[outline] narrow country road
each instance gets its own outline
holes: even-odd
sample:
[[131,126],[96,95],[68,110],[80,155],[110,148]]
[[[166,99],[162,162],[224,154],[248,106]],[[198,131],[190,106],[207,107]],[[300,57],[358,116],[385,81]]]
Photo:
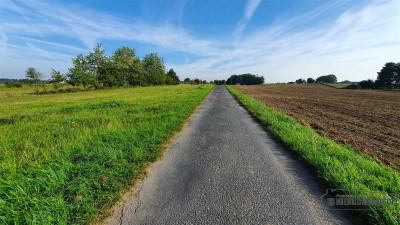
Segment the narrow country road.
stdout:
[[276,143],[251,117],[238,103],[224,86],[216,86],[197,111],[182,132],[177,135],[171,147],[166,153],[164,157],[151,168],[148,177],[143,181],[138,190],[138,194],[125,200],[120,207],[115,217],[108,221],[109,224],[345,224],[349,223],[348,219],[338,211],[330,210],[321,204],[317,198],[323,194],[323,187],[319,186],[307,169],[285,150]]

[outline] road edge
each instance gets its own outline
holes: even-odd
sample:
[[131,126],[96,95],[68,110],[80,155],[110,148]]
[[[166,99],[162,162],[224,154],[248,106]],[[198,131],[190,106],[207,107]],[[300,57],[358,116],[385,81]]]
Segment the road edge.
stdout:
[[136,198],[140,192],[143,182],[154,167],[162,161],[165,155],[173,144],[173,142],[179,134],[185,131],[188,124],[192,119],[199,109],[203,104],[205,100],[215,88],[215,84],[210,90],[193,110],[189,117],[184,121],[178,131],[177,131],[166,141],[161,145],[161,149],[157,155],[157,159],[153,162],[149,162],[145,167],[142,172],[136,175],[134,179],[135,181],[133,185],[124,189],[120,193],[120,199],[113,204],[106,208],[98,212],[94,215],[92,220],[87,224],[95,225],[106,224],[111,225],[122,224],[121,219],[124,213],[124,206],[126,203],[136,199]]

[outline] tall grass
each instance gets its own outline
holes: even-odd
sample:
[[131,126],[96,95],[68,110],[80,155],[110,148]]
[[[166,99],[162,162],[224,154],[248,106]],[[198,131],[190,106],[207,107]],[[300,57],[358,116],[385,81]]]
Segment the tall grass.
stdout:
[[22,87],[12,87],[10,88],[6,87],[4,83],[0,83],[0,98],[7,97],[11,97],[15,96],[24,95],[34,94],[46,92],[52,92],[65,90],[73,88],[76,90],[83,90],[83,87],[74,87],[68,84],[65,84],[57,89],[58,90],[54,89],[54,88],[52,84],[44,83],[38,85],[30,84],[32,85],[23,84]]
[[[303,126],[292,118],[278,111],[266,106],[252,98],[247,96],[231,87],[227,86],[228,90],[239,100],[260,124],[288,149],[294,152],[315,169],[320,178],[324,180],[330,188],[334,188],[363,191],[376,191],[400,195],[400,179],[398,173],[384,166],[374,159],[360,154],[349,147],[342,146],[327,138],[320,136],[309,127]],[[398,202],[392,211],[381,210],[379,206],[370,206],[367,211],[368,221],[373,223],[388,224],[398,224],[400,208]],[[385,195],[380,197],[390,197]]]
[[89,222],[95,213],[118,200],[120,191],[134,182],[136,177],[148,163],[154,161],[158,156],[163,144],[177,132],[199,103],[212,89],[212,85],[181,85],[171,86],[101,90],[97,91],[51,95],[31,95],[8,97],[0,97],[0,224],[81,224]]

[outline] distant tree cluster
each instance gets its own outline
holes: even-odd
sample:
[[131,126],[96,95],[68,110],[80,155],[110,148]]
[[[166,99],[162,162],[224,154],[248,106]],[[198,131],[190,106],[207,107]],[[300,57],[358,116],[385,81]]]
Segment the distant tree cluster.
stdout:
[[389,63],[386,63],[378,74],[377,79],[374,81],[370,79],[359,82],[359,84],[352,84],[346,88],[353,89],[361,88],[366,89],[396,89],[400,88],[400,62],[396,63],[392,62],[387,62]]
[[302,78],[299,79],[294,82],[288,82],[288,84],[291,84],[295,83],[299,84],[304,83],[313,83],[317,82],[324,83],[336,83],[337,81],[337,77],[333,74],[329,74],[331,75],[324,75],[319,77],[315,80],[312,78],[311,77],[306,80]]
[[262,76],[259,77],[259,76],[251,74],[243,74],[241,75],[231,75],[226,82],[226,84],[231,85],[239,84],[242,85],[252,85],[263,84],[264,82],[264,77]]
[[226,81],[224,80],[215,80],[210,83],[212,83],[216,85],[225,85],[226,83]]
[[201,80],[197,78],[193,79],[193,80],[189,78],[185,78],[183,82],[185,84],[205,84],[209,83],[205,80]]
[[19,88],[23,86],[23,83],[22,83],[18,81],[4,81],[5,87],[10,88]]
[[308,78],[307,81],[307,83],[315,83],[315,80],[312,78]]
[[[68,69],[68,73],[64,75],[53,69],[51,73],[52,77],[51,81],[56,89],[65,81],[73,86],[83,85],[84,89],[90,86],[95,88],[102,87],[141,86],[158,85],[165,85],[163,84],[175,85],[180,83],[179,78],[173,68],[166,72],[163,58],[159,57],[157,53],[153,53],[146,55],[141,61],[136,55],[135,49],[123,46],[114,51],[113,55],[109,56],[106,54],[105,50],[101,49],[101,44],[98,43],[88,55],[79,54],[78,56],[72,59],[73,66]],[[44,76],[34,68],[30,66],[26,72],[26,77],[37,83]]]
[[20,88],[25,84],[30,85],[34,84],[34,81],[31,79],[16,79],[0,78],[0,83],[4,83],[5,87],[10,88]]
[[301,78],[297,80],[294,82],[300,84],[302,83],[304,83],[307,82],[303,79]]
[[192,83],[190,84],[201,84],[202,82],[200,79],[196,78],[190,82]]
[[326,75],[318,77],[316,80],[316,82],[323,83],[336,83],[337,81],[337,77],[333,74],[329,74],[331,75]]
[[[344,88],[351,89],[395,89],[400,88],[400,62],[397,63],[391,62],[386,63],[378,74],[376,81],[370,79],[361,81],[359,83],[355,82],[351,82],[347,80],[339,82],[345,84],[351,84]],[[313,78],[308,78],[306,82],[302,77],[294,82],[288,82],[288,84],[297,83],[312,83],[316,82],[323,83],[337,83],[337,78],[334,74],[319,76],[315,81]]]

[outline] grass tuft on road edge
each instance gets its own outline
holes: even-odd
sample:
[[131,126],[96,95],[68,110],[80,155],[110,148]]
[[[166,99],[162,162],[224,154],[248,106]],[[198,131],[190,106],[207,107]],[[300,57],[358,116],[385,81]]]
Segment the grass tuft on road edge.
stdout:
[[[384,166],[377,161],[370,157],[362,155],[349,147],[342,146],[327,138],[320,136],[309,127],[303,126],[291,117],[258,102],[254,99],[236,90],[227,85],[228,90],[243,104],[248,111],[275,139],[281,143],[288,149],[293,151],[314,168],[319,177],[327,183],[330,188],[366,191],[376,191],[394,194],[400,194],[400,181],[399,174],[391,169]],[[381,210],[376,206],[369,206],[370,210],[365,211],[370,222],[384,224],[398,224],[400,208],[398,203],[395,210],[391,211],[385,210]],[[381,197],[388,197],[387,195]]]

